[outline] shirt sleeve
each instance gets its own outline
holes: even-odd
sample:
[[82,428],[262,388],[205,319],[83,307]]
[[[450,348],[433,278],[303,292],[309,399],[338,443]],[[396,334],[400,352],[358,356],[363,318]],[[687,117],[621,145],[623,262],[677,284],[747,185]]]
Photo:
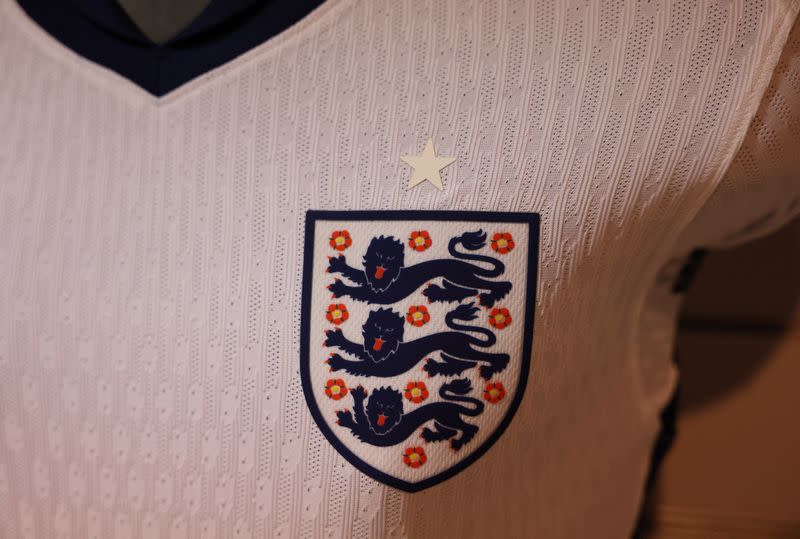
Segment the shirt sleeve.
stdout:
[[720,248],[734,246],[768,234],[778,229],[800,214],[800,16],[797,16],[765,94],[749,127],[742,144],[717,188],[692,222],[684,231],[677,245],[676,254],[683,255],[696,248]]

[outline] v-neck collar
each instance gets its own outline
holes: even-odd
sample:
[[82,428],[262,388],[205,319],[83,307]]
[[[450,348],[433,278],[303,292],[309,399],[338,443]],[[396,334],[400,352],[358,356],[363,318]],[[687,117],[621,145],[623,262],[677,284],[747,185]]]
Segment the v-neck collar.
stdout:
[[335,0],[213,0],[186,28],[162,45],[152,43],[136,26],[114,0],[66,0],[60,3],[49,0],[4,0],[4,4],[12,4],[10,11],[36,32],[44,33],[74,53],[123,77],[158,100],[208,73],[221,67],[251,50],[267,43],[276,44],[318,18]]

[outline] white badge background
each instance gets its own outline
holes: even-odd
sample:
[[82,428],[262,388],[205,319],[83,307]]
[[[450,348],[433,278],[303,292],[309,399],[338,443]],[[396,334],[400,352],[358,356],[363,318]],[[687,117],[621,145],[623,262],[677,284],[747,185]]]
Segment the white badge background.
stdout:
[[[516,391],[519,379],[523,346],[529,227],[528,223],[505,223],[474,221],[431,221],[419,220],[397,221],[351,221],[344,220],[317,220],[315,228],[309,333],[309,369],[314,398],[323,417],[331,429],[348,449],[371,466],[397,478],[410,482],[417,482],[446,470],[479,448],[495,429],[505,415]],[[506,271],[499,279],[512,281],[512,291],[494,307],[507,307],[512,318],[511,325],[501,330],[493,329],[488,322],[488,310],[482,307],[478,318],[466,324],[492,329],[498,337],[497,343],[486,351],[508,353],[511,359],[507,368],[489,380],[502,382],[506,390],[506,396],[495,405],[483,400],[483,390],[487,382],[480,377],[476,368],[467,369],[460,377],[429,377],[422,369],[424,360],[403,375],[384,378],[352,376],[343,370],[331,372],[325,362],[333,348],[324,347],[325,330],[340,327],[347,338],[356,343],[362,343],[361,327],[370,310],[381,306],[356,301],[348,297],[332,299],[331,293],[326,287],[338,277],[346,283],[353,284],[338,275],[326,273],[329,256],[338,256],[339,252],[330,247],[329,239],[334,230],[348,230],[353,244],[343,252],[350,266],[359,269],[363,267],[362,258],[371,239],[378,235],[394,236],[405,244],[405,267],[433,258],[452,258],[446,247],[451,237],[480,229],[487,233],[486,246],[470,253],[493,256],[505,263]],[[416,407],[440,400],[438,392],[443,382],[464,376],[471,379],[473,390],[467,395],[484,401],[485,409],[480,416],[463,418],[481,428],[473,439],[458,451],[451,450],[448,441],[425,443],[419,435],[420,428],[403,443],[389,447],[375,447],[359,440],[348,429],[336,424],[336,410],[352,409],[352,399],[350,394],[335,402],[324,394],[325,383],[332,378],[342,378],[349,389],[360,384],[367,390],[368,398],[374,388],[388,385],[402,392],[409,381],[424,381],[429,391],[428,399],[417,405],[403,398],[405,414]],[[423,287],[401,302],[381,307],[390,307],[404,316],[411,305],[425,305],[430,313],[430,322],[421,327],[404,326],[404,341],[409,341],[433,332],[450,331],[444,323],[445,314],[456,307],[457,303],[430,303],[422,293]],[[494,232],[511,232],[516,247],[504,256],[491,250],[490,241]],[[402,454],[406,447],[423,446],[428,458],[426,463],[416,470],[404,465]],[[330,303],[345,303],[350,315],[348,320],[337,327],[326,320],[325,314]],[[408,238],[413,230],[428,230],[433,245],[422,253],[408,247]]]

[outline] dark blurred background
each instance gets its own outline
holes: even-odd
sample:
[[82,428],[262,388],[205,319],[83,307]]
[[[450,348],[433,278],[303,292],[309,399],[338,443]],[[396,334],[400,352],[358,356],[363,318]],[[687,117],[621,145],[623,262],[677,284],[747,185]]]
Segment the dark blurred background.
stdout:
[[645,539],[800,539],[800,218],[775,234],[732,250],[708,252],[687,292],[675,351],[681,374],[678,396],[677,433],[646,503]]

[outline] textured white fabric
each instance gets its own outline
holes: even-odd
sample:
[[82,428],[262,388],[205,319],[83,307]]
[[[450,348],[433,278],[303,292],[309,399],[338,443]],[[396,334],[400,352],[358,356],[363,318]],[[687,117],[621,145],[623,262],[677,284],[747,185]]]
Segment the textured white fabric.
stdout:
[[[798,1],[507,2],[330,0],[295,27],[226,65],[157,100],[109,71],[81,59],[47,36],[10,0],[0,0],[0,526],[3,537],[455,537],[626,537],[634,525],[662,403],[674,380],[643,353],[647,292],[705,201],[756,180],[745,165],[773,153],[751,151],[717,188],[741,143],[773,145],[757,120],[745,137],[764,93],[775,112],[787,110],[767,87],[798,11]],[[489,452],[459,475],[417,494],[402,493],[360,474],[325,441],[307,411],[297,371],[303,216],[310,209],[467,209],[541,212],[542,233],[532,369],[524,399],[509,429]],[[406,190],[410,172],[399,156],[419,154],[430,136],[441,154],[455,156],[441,192],[428,184]],[[786,121],[796,133],[796,107]],[[794,55],[785,73],[797,73]]]
[[697,246],[714,247],[728,247],[765,235],[779,228],[800,213],[800,21],[796,19],[771,80],[741,146],[717,189],[687,229],[683,232],[676,248],[678,254]]

